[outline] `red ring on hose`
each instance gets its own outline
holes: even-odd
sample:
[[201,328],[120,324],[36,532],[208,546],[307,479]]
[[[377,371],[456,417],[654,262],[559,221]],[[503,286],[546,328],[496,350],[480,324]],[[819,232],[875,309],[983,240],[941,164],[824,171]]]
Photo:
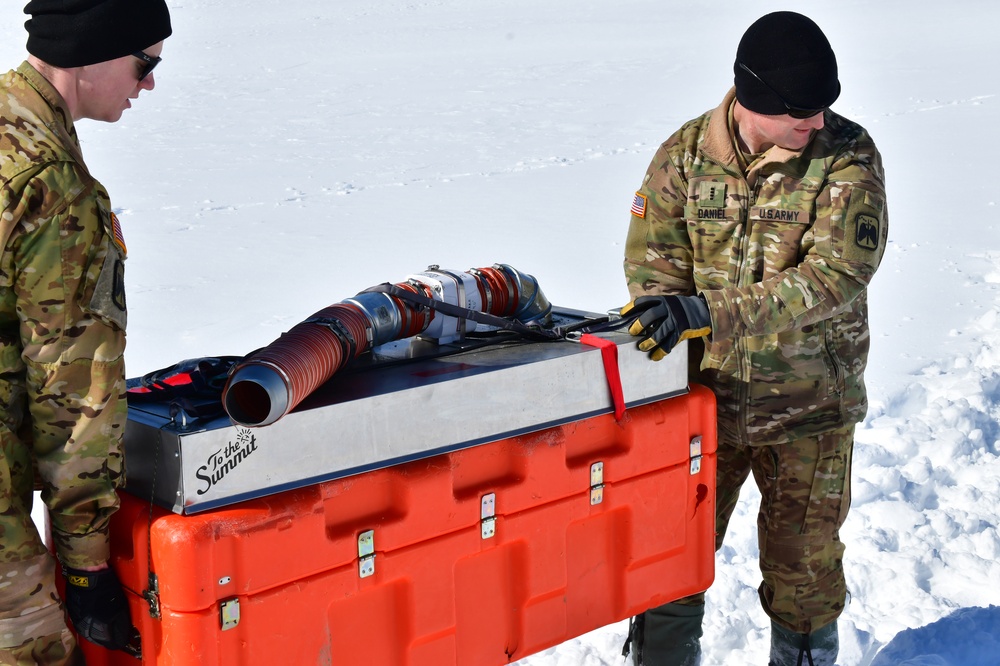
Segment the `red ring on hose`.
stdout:
[[[414,336],[425,330],[435,316],[433,310],[419,306],[394,296],[390,296],[397,307],[400,315],[400,329],[399,338],[406,338]],[[429,285],[420,284],[416,285],[409,282],[395,284],[400,288],[430,298],[434,297]]]
[[[491,267],[478,269],[478,274],[474,274],[477,280],[484,303],[493,303],[489,307],[488,312],[496,316],[511,316],[516,310],[519,296],[517,286],[507,273],[501,270]],[[488,290],[490,297],[485,294]]]

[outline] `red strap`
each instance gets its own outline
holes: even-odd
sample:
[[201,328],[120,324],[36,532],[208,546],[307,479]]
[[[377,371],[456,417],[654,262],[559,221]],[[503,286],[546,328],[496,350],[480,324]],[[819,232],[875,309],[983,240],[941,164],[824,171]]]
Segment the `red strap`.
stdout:
[[601,352],[606,376],[614,407],[615,418],[620,421],[626,411],[618,363],[617,345],[610,340],[587,333],[583,333],[580,339],[580,343],[599,348]]

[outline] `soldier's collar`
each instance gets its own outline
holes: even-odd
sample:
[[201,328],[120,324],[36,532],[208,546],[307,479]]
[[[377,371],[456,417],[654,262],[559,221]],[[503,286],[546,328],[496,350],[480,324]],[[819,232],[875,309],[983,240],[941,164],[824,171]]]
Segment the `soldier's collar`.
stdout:
[[51,117],[42,117],[42,112],[38,109],[40,118],[50,129],[57,130],[56,125],[60,126],[76,140],[75,126],[67,104],[62,96],[52,84],[26,60],[19,67],[17,71],[46,102],[51,110]]

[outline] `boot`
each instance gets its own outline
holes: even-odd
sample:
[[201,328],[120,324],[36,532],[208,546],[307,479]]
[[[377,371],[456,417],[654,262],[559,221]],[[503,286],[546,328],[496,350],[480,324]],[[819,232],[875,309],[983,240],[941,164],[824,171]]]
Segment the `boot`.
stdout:
[[702,625],[705,609],[704,605],[693,606],[671,603],[650,610],[632,619],[622,656],[628,656],[631,652],[631,662],[633,666],[696,666],[699,662],[701,653],[700,640],[702,633]]
[[773,622],[771,628],[771,642],[769,666],[835,666],[839,650],[839,640],[836,621],[809,634],[801,634],[793,632]]

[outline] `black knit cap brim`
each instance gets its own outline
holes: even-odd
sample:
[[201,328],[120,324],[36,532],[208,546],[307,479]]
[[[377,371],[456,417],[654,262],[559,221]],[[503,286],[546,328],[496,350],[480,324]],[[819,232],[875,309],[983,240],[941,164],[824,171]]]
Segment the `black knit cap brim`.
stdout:
[[172,32],[169,13],[165,0],[31,0],[23,11],[31,17],[25,24],[28,34],[27,49],[30,54],[51,65],[64,68],[78,67],[116,59],[147,48],[169,37]]
[[[753,112],[766,115],[780,115],[789,112],[785,103],[797,109],[823,109],[833,104],[839,96],[841,88],[839,81],[836,57],[824,33],[811,19],[795,12],[783,11],[765,15],[749,27],[740,42],[734,67],[737,98],[741,105]],[[753,75],[741,67],[741,63],[751,70]]]

